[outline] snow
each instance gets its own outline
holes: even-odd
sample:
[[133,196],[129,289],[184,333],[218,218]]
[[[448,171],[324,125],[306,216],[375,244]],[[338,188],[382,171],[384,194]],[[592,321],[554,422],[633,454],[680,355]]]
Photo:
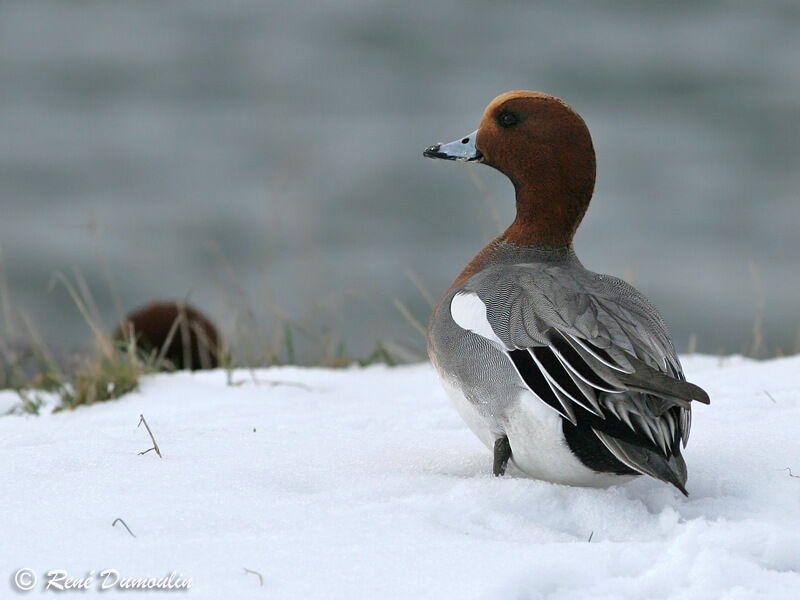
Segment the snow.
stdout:
[[[174,572],[193,581],[188,598],[494,598],[515,599],[796,598],[800,587],[800,481],[783,468],[800,475],[800,356],[762,362],[697,356],[684,359],[687,375],[711,394],[712,405],[697,407],[686,457],[689,468],[688,500],[670,486],[646,478],[608,489],[572,488],[528,479],[511,468],[504,478],[491,477],[491,456],[459,419],[429,365],[338,370],[286,368],[236,372],[230,386],[224,372],[164,374],[146,378],[140,391],[115,401],[60,413],[0,418],[3,467],[0,471],[0,570],[12,591],[14,574],[23,567],[35,570],[40,595],[49,570],[62,569],[72,577],[93,577],[88,594],[97,594],[99,571],[112,567],[123,577],[164,577]],[[144,427],[137,428],[140,413],[147,419],[164,457],[137,454],[152,445]],[[18,401],[11,392],[2,392],[0,410]],[[121,517],[137,537],[111,522]],[[149,595],[171,597],[182,592],[160,591]]]

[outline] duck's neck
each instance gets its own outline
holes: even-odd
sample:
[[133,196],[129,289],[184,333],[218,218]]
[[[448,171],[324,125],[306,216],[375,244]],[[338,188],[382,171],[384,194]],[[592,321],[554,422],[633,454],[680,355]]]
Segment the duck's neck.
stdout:
[[542,186],[527,185],[516,189],[516,218],[504,233],[502,237],[514,244],[545,249],[557,249],[571,246],[575,232],[588,206],[588,198],[584,198],[568,193],[563,190],[554,191]]

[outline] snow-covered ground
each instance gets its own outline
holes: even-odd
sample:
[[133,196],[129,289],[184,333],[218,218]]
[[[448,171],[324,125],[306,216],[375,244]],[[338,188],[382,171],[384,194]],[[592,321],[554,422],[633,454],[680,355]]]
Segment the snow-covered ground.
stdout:
[[[140,391],[116,401],[62,413],[1,417],[0,576],[7,579],[0,597],[14,597],[14,577],[20,568],[31,568],[38,579],[34,592],[42,592],[48,570],[61,569],[73,577],[91,577],[89,596],[103,584],[99,572],[114,568],[120,577],[157,578],[175,574],[193,581],[186,597],[201,599],[278,598],[570,598],[794,599],[800,596],[800,481],[783,468],[800,475],[800,356],[764,362],[697,357],[683,360],[690,379],[710,391],[712,406],[697,406],[687,456],[690,498],[686,499],[670,486],[645,478],[607,490],[563,487],[529,479],[512,470],[503,479],[491,476],[491,458],[449,404],[429,365],[341,370],[283,368],[237,373],[232,387],[222,372],[161,375],[146,378]],[[143,413],[164,455],[138,454],[152,445],[144,427],[136,428]],[[18,401],[12,393],[0,392],[0,411]],[[137,537],[111,523],[121,517]]]

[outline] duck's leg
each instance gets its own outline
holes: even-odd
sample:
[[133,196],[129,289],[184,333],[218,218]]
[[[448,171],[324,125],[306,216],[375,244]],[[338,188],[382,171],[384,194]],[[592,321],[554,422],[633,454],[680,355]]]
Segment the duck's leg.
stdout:
[[498,476],[504,475],[508,461],[511,456],[511,447],[507,436],[503,436],[495,441],[494,446],[493,475]]

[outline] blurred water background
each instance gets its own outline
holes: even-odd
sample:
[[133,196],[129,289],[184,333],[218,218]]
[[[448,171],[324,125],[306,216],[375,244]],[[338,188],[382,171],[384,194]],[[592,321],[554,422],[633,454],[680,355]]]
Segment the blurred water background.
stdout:
[[520,88],[548,91],[570,102],[589,124],[599,159],[595,197],[575,243],[588,268],[627,277],[659,306],[683,352],[693,336],[700,351],[748,352],[758,318],[768,352],[796,350],[800,325],[800,8],[799,2],[499,2],[490,0],[274,2],[250,0],[138,0],[134,2],[67,0],[2,0],[0,7],[0,245],[8,292],[15,307],[28,313],[50,343],[65,347],[87,345],[92,335],[63,286],[50,286],[54,272],[83,274],[109,327],[123,311],[155,297],[187,298],[211,314],[228,333],[249,305],[265,321],[280,313],[309,329],[341,338],[352,355],[368,353],[378,338],[422,346],[422,338],[395,306],[398,300],[423,322],[431,308],[408,274],[437,298],[469,258],[513,216],[513,189],[504,177],[481,165],[465,166],[422,159],[424,146],[454,139],[474,130],[486,104],[501,91]]

